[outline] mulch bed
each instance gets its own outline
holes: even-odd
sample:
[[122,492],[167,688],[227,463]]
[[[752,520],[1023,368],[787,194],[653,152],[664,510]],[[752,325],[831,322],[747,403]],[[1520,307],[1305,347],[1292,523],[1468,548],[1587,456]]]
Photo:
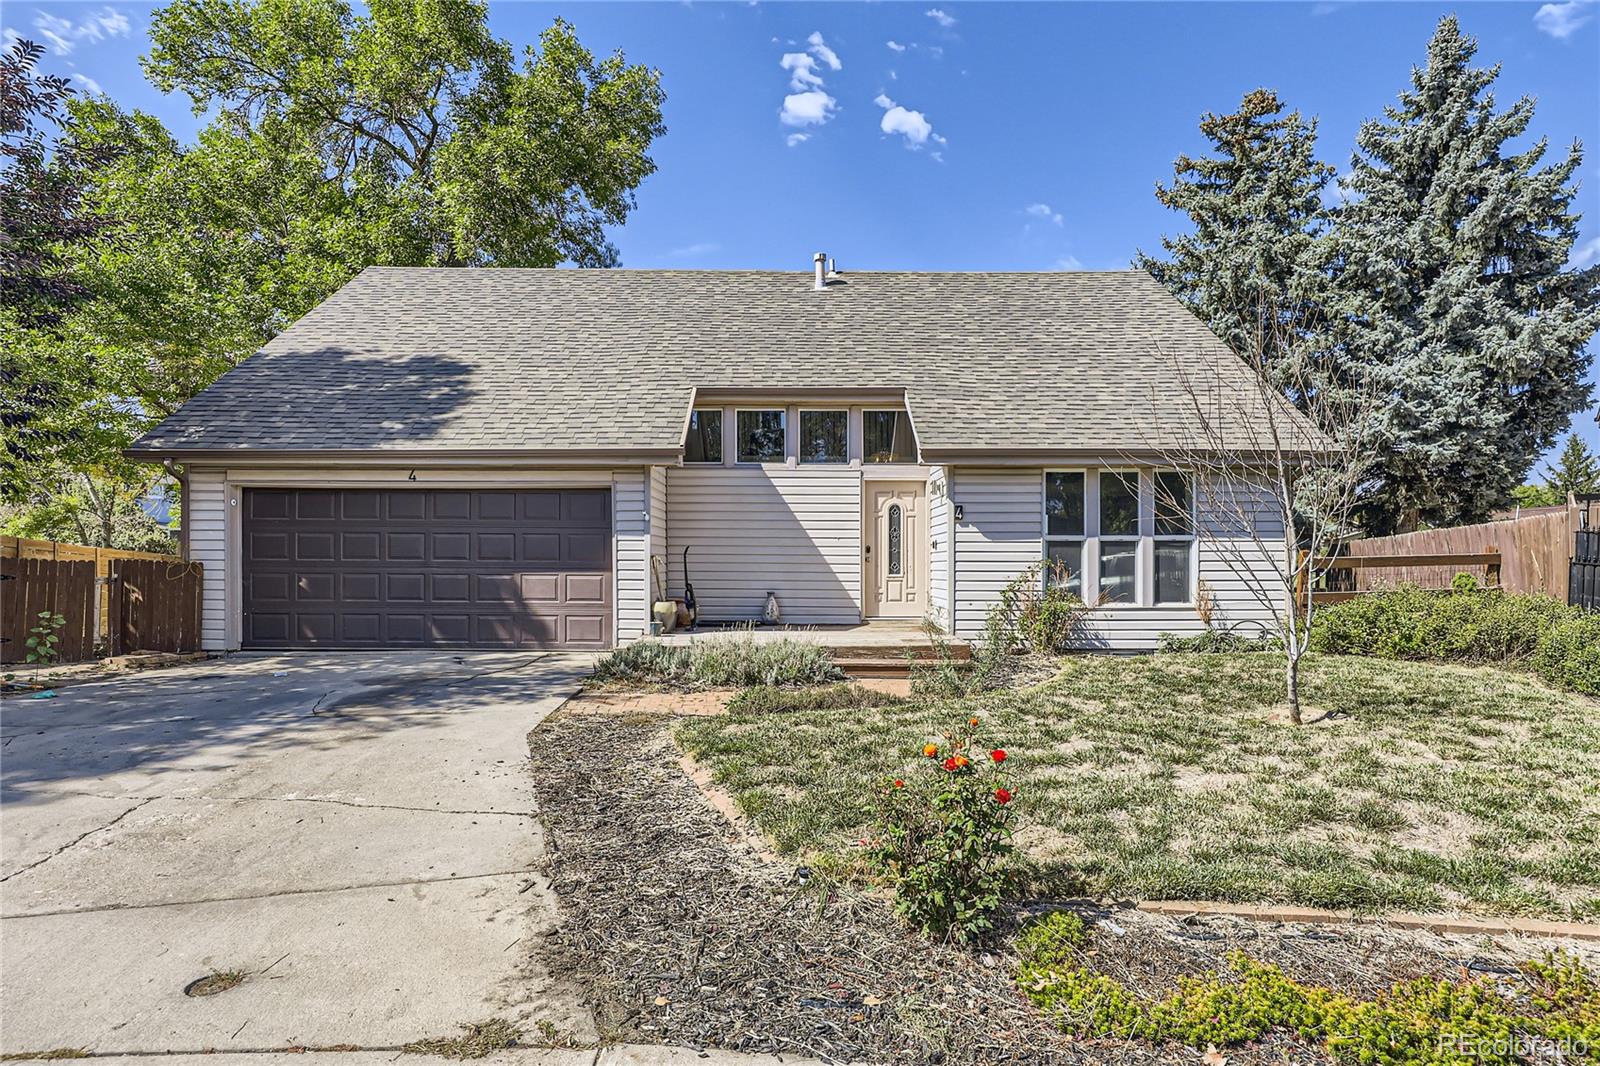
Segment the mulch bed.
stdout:
[[[1199,1051],[1076,1041],[1048,1026],[1009,978],[1013,959],[933,944],[904,928],[882,900],[847,889],[825,895],[791,865],[761,860],[743,835],[709,806],[680,767],[666,729],[669,719],[607,713],[578,700],[530,735],[541,820],[547,828],[551,880],[565,910],[561,931],[542,947],[553,974],[577,979],[586,990],[602,1037],[626,1041],[810,1056],[842,1062],[1013,1063],[1105,1063],[1200,1062]],[[1233,1064],[1324,1061],[1318,1053],[1278,1043],[1229,1051]]]

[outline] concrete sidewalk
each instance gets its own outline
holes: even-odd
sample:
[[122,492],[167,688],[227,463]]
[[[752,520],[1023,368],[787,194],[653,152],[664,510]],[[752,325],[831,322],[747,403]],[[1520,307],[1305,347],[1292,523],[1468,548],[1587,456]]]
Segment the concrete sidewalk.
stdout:
[[[795,1056],[751,1055],[715,1050],[703,1052],[688,1048],[647,1045],[617,1045],[598,1049],[511,1048],[474,1061],[488,1066],[681,1066],[825,1066],[823,1061]],[[163,1066],[389,1066],[397,1061],[421,1066],[442,1060],[390,1050],[341,1052],[285,1052],[265,1051],[248,1053],[174,1054],[159,1056]],[[96,1066],[151,1066],[152,1055],[95,1057]]]
[[[590,666],[587,657],[528,654],[344,654],[243,656],[65,688],[52,700],[8,699],[0,711],[0,1048],[8,1053],[79,1047],[98,1054],[272,1049],[298,1045],[395,1047],[497,1016],[586,1044],[596,1039],[591,1017],[574,990],[554,982],[538,962],[537,942],[556,920],[556,903],[537,867],[544,847],[528,770],[526,734],[575,690]],[[240,971],[238,986],[208,997],[185,996],[186,985],[215,971]]]

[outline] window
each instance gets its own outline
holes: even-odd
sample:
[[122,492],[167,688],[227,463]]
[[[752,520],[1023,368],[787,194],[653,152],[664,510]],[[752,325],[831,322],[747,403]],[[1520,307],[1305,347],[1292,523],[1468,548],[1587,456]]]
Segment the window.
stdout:
[[800,435],[798,460],[802,463],[843,463],[847,461],[848,421],[848,412],[843,410],[814,411],[802,410],[799,416]]
[[1156,604],[1186,604],[1191,602],[1191,578],[1194,541],[1194,503],[1190,477],[1176,471],[1158,471],[1154,476],[1154,599]]
[[863,453],[865,462],[916,462],[916,453],[914,435],[908,414],[904,411],[894,410],[868,410],[863,413]]
[[1099,481],[1099,591],[1105,602],[1113,604],[1133,604],[1137,602],[1137,561],[1139,537],[1139,509],[1138,474],[1131,471],[1102,471]]
[[723,458],[722,441],[722,411],[718,409],[698,409],[691,412],[685,449],[685,462],[720,464]]
[[1055,586],[1064,588],[1082,598],[1083,542],[1085,527],[1085,475],[1082,471],[1051,472],[1046,475],[1046,543],[1049,572],[1047,579]]
[[786,412],[782,409],[765,410],[741,410],[737,412],[736,424],[737,432],[737,461],[744,463],[783,462],[786,454]]
[[897,504],[892,504],[888,511],[888,575],[893,576],[901,576],[903,571],[902,556],[902,508]]

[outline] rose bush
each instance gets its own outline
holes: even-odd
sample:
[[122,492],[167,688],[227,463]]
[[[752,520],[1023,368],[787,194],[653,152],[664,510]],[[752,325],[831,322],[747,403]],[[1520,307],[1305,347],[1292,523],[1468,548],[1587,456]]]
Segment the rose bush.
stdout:
[[1005,766],[1007,752],[978,742],[979,718],[969,717],[939,740],[925,744],[920,763],[878,788],[874,797],[872,834],[866,841],[872,867],[895,891],[896,909],[907,921],[930,935],[972,942],[990,931],[1011,877],[1010,864],[1014,790]]

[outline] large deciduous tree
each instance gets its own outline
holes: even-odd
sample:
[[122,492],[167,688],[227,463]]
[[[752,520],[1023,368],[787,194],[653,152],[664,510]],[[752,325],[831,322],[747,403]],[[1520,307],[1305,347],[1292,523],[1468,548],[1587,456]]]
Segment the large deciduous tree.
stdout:
[[1237,352],[1254,351],[1260,338],[1268,338],[1273,348],[1263,354],[1269,370],[1294,375],[1283,363],[1302,348],[1297,339],[1314,311],[1324,277],[1317,269],[1314,249],[1327,217],[1321,197],[1335,171],[1315,158],[1316,122],[1289,111],[1271,89],[1257,89],[1245,95],[1238,110],[1229,114],[1205,113],[1199,129],[1213,147],[1209,155],[1177,157],[1172,184],[1155,187],[1160,203],[1189,217],[1193,232],[1163,238],[1165,258],[1139,253],[1134,264],[1150,272]]
[[1428,47],[1427,61],[1382,118],[1364,123],[1331,238],[1334,293],[1330,307],[1337,359],[1377,381],[1387,398],[1378,446],[1378,490],[1363,502],[1362,523],[1369,533],[1482,520],[1501,503],[1587,400],[1585,345],[1600,326],[1600,266],[1571,270],[1566,263],[1577,234],[1573,176],[1582,156],[1576,143],[1561,160],[1543,167],[1545,140],[1517,147],[1534,114],[1534,101],[1525,97],[1500,111],[1491,90],[1499,69],[1472,66],[1476,45],[1449,16],[1441,21]]
[[344,0],[177,0],[154,17],[146,72],[157,88],[188,94],[198,114],[214,107],[241,130],[256,132],[270,125],[295,130],[312,156],[345,187],[353,209],[377,235],[384,260],[421,265],[614,266],[618,258],[602,227],[622,223],[634,204],[634,189],[655,169],[647,149],[663,131],[659,74],[614,54],[598,62],[564,21],[557,20],[518,64],[510,46],[488,31],[485,5],[473,0],[373,0],[360,15]]

